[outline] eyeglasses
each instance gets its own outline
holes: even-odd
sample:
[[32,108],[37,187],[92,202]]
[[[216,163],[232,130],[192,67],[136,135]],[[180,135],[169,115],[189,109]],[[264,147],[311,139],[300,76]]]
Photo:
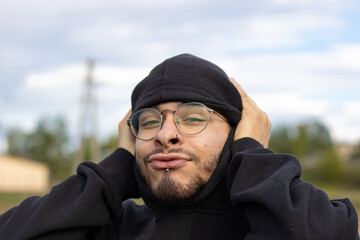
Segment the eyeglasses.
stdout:
[[161,112],[153,108],[147,108],[141,109],[132,114],[130,118],[127,122],[131,130],[135,137],[141,140],[150,140],[154,138],[163,126],[163,112],[170,111],[174,113],[174,120],[177,127],[179,131],[185,134],[190,135],[194,135],[199,133],[203,131],[207,126],[209,122],[210,117],[210,113],[214,113],[222,119],[228,122],[227,120],[215,111],[211,110],[202,103],[194,102],[190,102],[181,105],[174,110],[166,109]]

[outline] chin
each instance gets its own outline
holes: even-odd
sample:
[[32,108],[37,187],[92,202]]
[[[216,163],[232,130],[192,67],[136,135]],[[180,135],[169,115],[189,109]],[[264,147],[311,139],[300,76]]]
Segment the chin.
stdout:
[[151,187],[151,191],[155,198],[160,202],[166,205],[172,206],[181,204],[190,200],[191,200],[194,195],[204,186],[206,182],[198,175],[193,176],[187,183],[183,183],[173,178],[171,172],[169,172],[164,174],[160,181],[154,186]]

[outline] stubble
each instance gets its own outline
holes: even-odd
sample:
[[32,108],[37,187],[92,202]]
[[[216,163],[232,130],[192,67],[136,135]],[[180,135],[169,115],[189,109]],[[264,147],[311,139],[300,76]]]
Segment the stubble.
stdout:
[[[145,172],[149,157],[154,154],[160,153],[164,153],[162,149],[157,149],[145,155],[143,159],[137,159],[137,164],[139,168],[140,172],[147,184],[154,197],[160,202],[169,206],[180,205],[178,204],[184,203],[191,200],[194,195],[201,190],[204,185],[206,184],[207,180],[203,179],[199,174],[195,172],[186,183],[177,180],[173,178],[171,170],[169,172],[165,172],[157,185],[153,186],[150,181]],[[216,167],[220,156],[213,155],[211,160],[204,163],[201,163],[199,156],[194,152],[182,149],[183,148],[175,148],[177,149],[172,149],[167,153],[178,153],[185,154],[190,157],[195,164],[195,167],[200,168],[204,170],[210,175],[212,174]],[[143,164],[139,164],[140,160]]]

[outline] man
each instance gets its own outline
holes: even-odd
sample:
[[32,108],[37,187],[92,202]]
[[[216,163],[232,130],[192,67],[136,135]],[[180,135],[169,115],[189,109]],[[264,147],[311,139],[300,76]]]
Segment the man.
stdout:
[[[348,199],[330,201],[325,193],[300,179],[301,169],[295,156],[274,153],[266,148],[269,140],[271,124],[267,117],[246,94],[238,84],[214,64],[189,54],[183,54],[169,59],[155,67],[151,72],[134,90],[132,96],[132,111],[119,123],[119,148],[99,164],[85,162],[78,167],[77,174],[56,186],[45,197],[32,197],[0,216],[0,239],[12,240],[37,239],[228,239],[358,239],[356,210]],[[138,206],[128,199],[142,196],[146,205]]]

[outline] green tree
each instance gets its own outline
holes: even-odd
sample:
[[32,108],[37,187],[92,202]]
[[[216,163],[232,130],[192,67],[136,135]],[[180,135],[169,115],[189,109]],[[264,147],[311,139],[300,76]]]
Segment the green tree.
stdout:
[[279,153],[294,153],[294,141],[292,137],[291,136],[291,128],[285,125],[283,125],[274,129],[271,133],[271,137],[269,145],[269,148]]
[[71,163],[72,155],[67,147],[68,143],[68,139],[65,120],[59,117],[54,118],[43,118],[39,120],[33,132],[29,133],[25,133],[20,130],[15,128],[10,130],[7,135],[8,145],[8,153],[14,155],[30,158],[45,163],[49,166],[52,181],[59,181],[68,176],[71,168]]
[[353,153],[351,155],[349,160],[353,162],[355,162],[360,163],[360,142],[358,142],[355,147],[355,149]]
[[334,184],[341,183],[344,179],[346,172],[345,166],[344,165],[334,148],[328,148],[327,150],[322,153],[319,163],[315,169],[314,175],[315,174],[319,181],[329,184]]
[[101,147],[102,151],[102,154],[104,157],[108,155],[116,149],[118,148],[118,136],[116,135],[112,135],[105,141],[103,143]]
[[28,147],[28,143],[29,143],[27,134],[22,131],[21,129],[15,127],[13,128],[12,128],[8,131],[7,136],[8,149],[7,153],[11,155],[14,155],[22,157],[28,157],[28,150],[27,152]]
[[326,126],[320,122],[312,121],[293,126],[282,126],[273,130],[271,137],[270,144],[270,148],[277,152],[289,153],[297,156],[300,161],[302,161],[303,170],[303,179],[313,181],[332,183],[344,181],[346,168],[335,149],[334,145],[329,132]]
[[299,158],[307,157],[323,151],[333,146],[333,143],[328,130],[325,125],[319,122],[314,121],[312,122],[308,122],[293,126],[288,126],[284,125],[274,129],[271,134],[270,148],[277,152],[287,153],[296,155]]

